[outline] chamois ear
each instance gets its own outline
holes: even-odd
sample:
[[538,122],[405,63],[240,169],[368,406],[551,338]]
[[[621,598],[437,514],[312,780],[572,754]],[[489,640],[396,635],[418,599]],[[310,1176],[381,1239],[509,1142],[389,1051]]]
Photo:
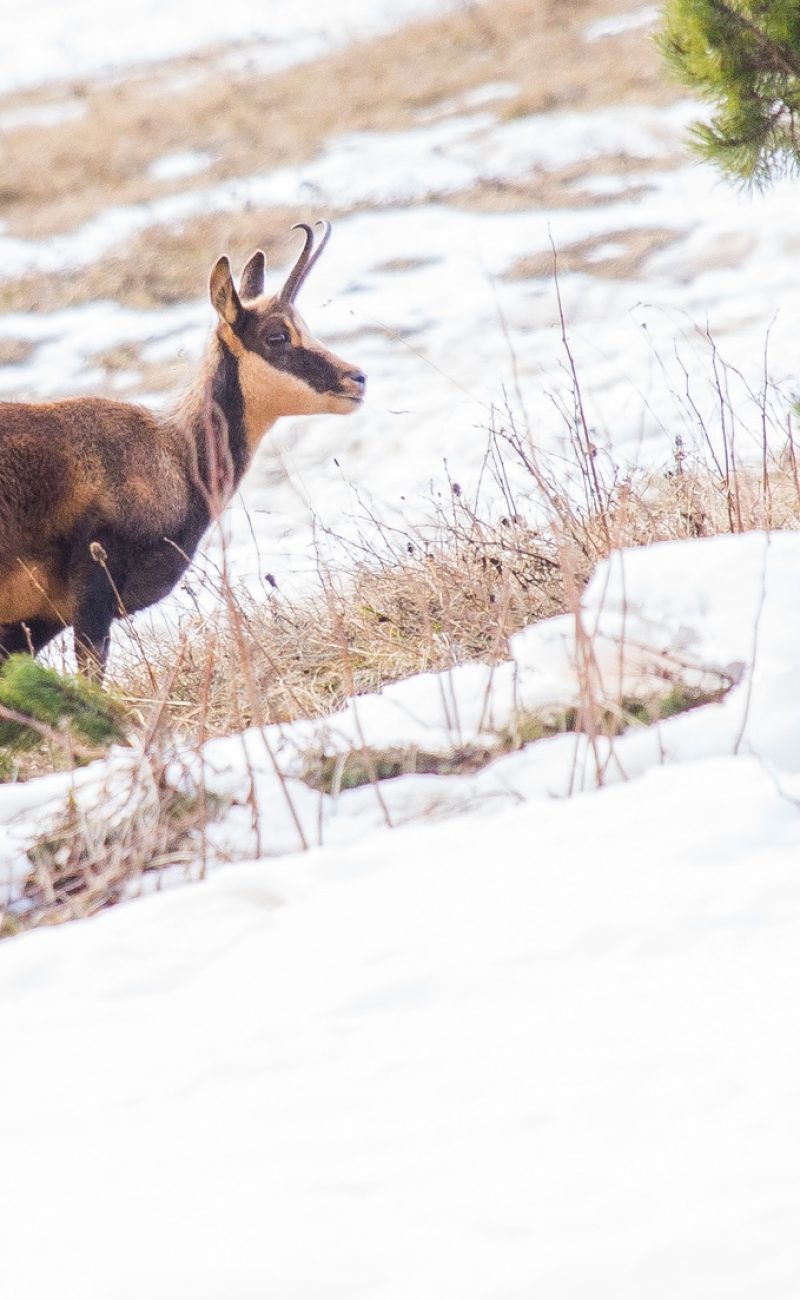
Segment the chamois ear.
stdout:
[[242,311],[241,303],[233,282],[228,256],[223,255],[218,260],[212,270],[210,278],[210,299],[219,316],[231,326],[235,325]]
[[245,265],[240,278],[239,290],[241,297],[250,299],[263,295],[265,284],[265,272],[266,260],[264,252],[259,249],[252,256]]

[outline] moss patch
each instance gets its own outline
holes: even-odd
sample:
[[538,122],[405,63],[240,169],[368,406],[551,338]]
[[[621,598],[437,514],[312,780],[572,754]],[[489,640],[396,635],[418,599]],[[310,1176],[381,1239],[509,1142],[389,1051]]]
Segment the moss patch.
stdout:
[[47,732],[69,734],[95,748],[101,748],[124,737],[123,716],[120,705],[111,697],[87,681],[66,677],[23,654],[16,654],[9,657],[0,670],[0,705],[6,714],[0,713],[0,773],[4,765],[8,769],[13,751],[36,748],[47,737]]

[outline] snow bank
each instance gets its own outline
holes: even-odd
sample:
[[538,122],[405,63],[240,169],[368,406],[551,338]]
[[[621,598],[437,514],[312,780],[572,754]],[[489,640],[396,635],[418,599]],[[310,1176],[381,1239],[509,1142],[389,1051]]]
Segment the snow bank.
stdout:
[[[589,675],[598,705],[616,708],[622,698],[654,698],[678,682],[708,694],[735,683],[724,699],[649,727],[635,726],[613,741],[562,734],[496,759],[473,776],[407,775],[381,784],[379,793],[370,785],[328,796],[310,789],[300,777],[314,755],[341,756],[365,746],[378,751],[414,748],[443,755],[465,746],[490,747],[522,715],[555,717],[580,703],[587,669],[577,648],[574,622],[569,615],[537,624],[512,639],[513,660],[496,668],[469,663],[444,674],[422,674],[390,686],[378,695],[358,697],[327,720],[276,726],[207,744],[203,781],[217,794],[237,801],[228,819],[210,832],[218,851],[230,856],[244,840],[255,851],[251,799],[254,792],[259,815],[258,840],[264,853],[282,853],[300,847],[296,819],[308,843],[341,843],[360,838],[368,829],[424,817],[500,809],[524,801],[564,796],[577,789],[629,779],[663,764],[738,752],[755,756],[771,770],[800,772],[800,703],[794,703],[792,686],[800,656],[800,598],[796,592],[800,561],[800,534],[752,534],[690,543],[671,543],[622,553],[600,566],[585,596],[582,624],[593,639]],[[283,787],[274,771],[275,759],[288,782]]]
[[[146,900],[100,919],[0,945],[0,1031],[3,1043],[0,1210],[9,1244],[0,1261],[4,1291],[31,1300],[136,1300],[153,1282],[178,1300],[286,1296],[504,1300],[535,1294],[582,1300],[587,1294],[637,1300],[654,1288],[692,1300],[791,1294],[798,1277],[793,1234],[800,1180],[794,1132],[800,1056],[789,1000],[800,974],[797,814],[756,761],[730,758],[657,770],[641,781],[569,802],[532,803],[491,818],[378,833],[345,850],[324,850],[277,868],[264,861],[230,869],[201,886]],[[91,1213],[91,1251],[81,1222]]]
[[[209,831],[210,849],[222,860],[291,853],[306,845],[350,843],[383,826],[501,809],[632,778],[662,765],[736,753],[752,755],[774,772],[800,773],[800,703],[794,703],[792,685],[800,655],[800,603],[795,576],[800,568],[800,534],[751,534],[660,545],[619,553],[600,566],[582,601],[581,627],[592,643],[588,659],[571,615],[543,621],[512,638],[513,659],[496,667],[468,663],[443,674],[427,673],[405,679],[376,694],[357,697],[327,719],[277,725],[207,742],[202,757],[181,753],[171,778],[191,792],[199,782],[232,807]],[[584,702],[587,677],[596,706],[618,711],[622,700],[664,697],[674,684],[725,698],[650,726],[633,725],[620,737],[593,740],[567,731],[508,754],[503,743],[526,717],[553,721]],[[472,747],[497,756],[473,775],[407,775],[375,784],[325,793],[310,786],[305,777],[323,757],[332,763],[366,747],[378,754],[414,750],[439,756]],[[0,817],[5,823],[8,870],[18,870],[24,848],[43,821],[30,784],[0,790]],[[101,763],[80,774],[82,806],[106,807],[113,791],[137,770],[138,759],[116,755],[108,772]],[[70,777],[48,779],[66,793]]]

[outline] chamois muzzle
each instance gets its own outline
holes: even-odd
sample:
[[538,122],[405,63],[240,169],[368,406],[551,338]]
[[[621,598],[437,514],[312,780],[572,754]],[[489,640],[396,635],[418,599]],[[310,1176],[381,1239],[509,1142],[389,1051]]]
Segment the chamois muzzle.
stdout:
[[342,380],[341,395],[359,405],[363,401],[368,377],[360,370],[353,370],[343,374]]

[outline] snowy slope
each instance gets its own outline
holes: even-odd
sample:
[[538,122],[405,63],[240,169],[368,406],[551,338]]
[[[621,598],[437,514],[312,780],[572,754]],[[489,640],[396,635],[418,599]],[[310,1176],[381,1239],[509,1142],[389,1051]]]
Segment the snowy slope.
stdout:
[[[793,684],[799,648],[797,537],[753,535],[629,552],[600,574],[586,597],[585,623],[598,623],[599,660],[609,672],[623,638],[634,678],[644,651],[715,669],[749,664],[726,700],[662,724],[615,741],[631,780],[563,799],[565,737],[536,743],[515,757],[514,796],[460,815],[388,829],[341,802],[351,833],[305,855],[286,852],[214,871],[204,883],[150,896],[89,921],[0,943],[0,1038],[2,1042],[0,1216],[9,1244],[0,1257],[3,1294],[83,1300],[132,1300],[146,1290],[187,1300],[268,1295],[510,1300],[539,1293],[555,1297],[792,1297],[800,1284],[796,1223],[800,1191],[796,1117],[800,1055],[791,1012],[800,972],[800,707]],[[516,653],[528,691],[563,701],[574,689],[564,620],[525,633]],[[420,678],[363,711],[375,739],[398,737],[401,719],[426,703]],[[540,654],[526,654],[523,642],[540,636]]]
[[[300,780],[306,754],[416,744],[442,754],[463,743],[494,744],[519,710],[563,710],[581,697],[574,621],[564,616],[521,632],[507,664],[411,678],[326,720],[211,742],[193,771],[231,804],[211,832],[210,850],[224,860],[199,884],[170,872],[162,889],[93,919],[0,942],[0,1294],[19,1300],[219,1300],[451,1300],[794,1300],[800,1292],[798,1107],[800,1055],[793,1008],[800,975],[800,584],[800,538],[762,534],[630,551],[601,567],[583,600],[598,700],[649,694],[665,680],[730,689],[723,700],[594,746],[567,733],[500,756],[471,776],[413,776],[324,796]],[[561,286],[594,434],[618,458],[661,467],[692,423],[678,401],[685,364],[714,437],[706,323],[744,377],[729,376],[741,457],[760,448],[765,333],[772,326],[768,368],[787,392],[796,372],[796,343],[786,311],[798,289],[796,190],[784,185],[755,200],[721,187],[707,170],[675,161],[690,105],[502,121],[504,87],[422,114],[414,131],[336,137],[309,163],[228,183],[168,192],[192,159],[162,158],[165,192],[149,205],[116,207],[52,241],[0,234],[4,273],[88,264],[155,223],[253,202],[364,206],[336,223],[334,241],[303,295],[312,329],[370,372],[370,407],[353,419],[289,425],[263,453],[228,520],[234,573],[256,570],[251,526],[282,583],[307,565],[310,509],[346,531],[355,479],[387,520],[413,517],[443,461],[465,482],[481,465],[492,408],[509,393],[540,446],[558,449],[563,430],[552,401],[566,390],[551,281],[505,278],[521,259],[597,239],[591,258],[612,263],[630,232],[664,230],[671,239],[625,276],[564,271]],[[101,74],[234,39],[248,44],[219,58],[249,57],[267,72],[441,6],[430,0],[319,5],[233,1],[222,8],[122,0],[111,23],[95,1],[34,5],[0,14],[0,90]],[[0,369],[3,395],[47,396],[97,387],[96,356],[114,343],[141,342],[152,360],[199,353],[212,313],[201,299],[155,314],[98,302],[83,310],[0,317],[0,337],[33,343],[32,357]],[[76,773],[0,789],[0,892],[13,898],[28,846],[71,792],[106,825],[128,796],[129,752]],[[456,188],[549,174],[563,159],[603,165],[576,182],[576,206],[504,213],[452,209]],[[588,27],[585,50],[653,17],[651,5]]]

